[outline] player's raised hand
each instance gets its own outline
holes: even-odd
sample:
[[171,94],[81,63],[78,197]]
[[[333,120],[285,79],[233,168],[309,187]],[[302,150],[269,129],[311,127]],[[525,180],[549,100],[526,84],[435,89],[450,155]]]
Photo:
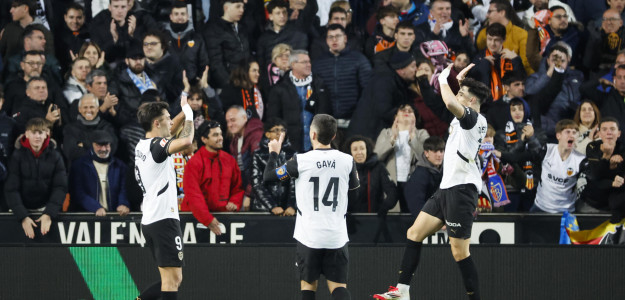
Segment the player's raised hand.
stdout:
[[470,69],[476,65],[472,63],[471,63],[460,72],[456,77],[456,78],[460,84],[465,78]]
[[183,70],[182,73],[182,78],[183,88],[184,86],[183,91],[187,93],[190,91],[190,84],[188,78],[186,74],[186,70]]
[[181,94],[180,99],[181,102],[180,103],[181,107],[183,107],[188,104],[187,99],[187,95],[185,94]]
[[209,86],[208,82],[209,72],[209,67],[208,64],[205,68],[205,69],[202,74],[202,76],[200,80],[200,87],[203,89],[207,88]]
[[282,132],[278,140],[272,140],[268,143],[269,153],[273,152],[280,153],[282,144],[284,140],[285,134],[283,133]]
[[449,64],[438,76],[439,84],[444,85],[442,84],[448,85],[447,79],[450,74],[450,71],[453,66],[453,64]]

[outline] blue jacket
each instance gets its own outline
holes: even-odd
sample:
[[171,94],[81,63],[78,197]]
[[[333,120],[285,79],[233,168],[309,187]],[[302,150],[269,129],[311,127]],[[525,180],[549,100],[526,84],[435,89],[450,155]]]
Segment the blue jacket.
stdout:
[[[96,212],[101,206],[99,202],[99,195],[101,191],[99,178],[95,167],[93,163],[93,151],[88,151],[90,152],[73,162],[70,171],[69,182],[69,186],[71,201],[77,208],[92,212]],[[107,200],[109,211],[115,211],[119,205],[130,206],[126,196],[126,165],[117,158],[112,157],[108,169],[108,183],[109,187]]]

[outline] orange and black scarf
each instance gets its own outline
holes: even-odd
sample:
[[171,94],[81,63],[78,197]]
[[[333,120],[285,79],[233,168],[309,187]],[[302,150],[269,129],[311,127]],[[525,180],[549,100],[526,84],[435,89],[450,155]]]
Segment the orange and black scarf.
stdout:
[[[506,72],[513,70],[513,66],[511,60],[505,59],[500,57],[498,65],[496,61],[494,65],[491,65],[490,86],[493,99],[495,101],[501,98],[504,94],[503,88],[502,79]],[[485,56],[491,56],[495,57],[489,49],[486,49]]]

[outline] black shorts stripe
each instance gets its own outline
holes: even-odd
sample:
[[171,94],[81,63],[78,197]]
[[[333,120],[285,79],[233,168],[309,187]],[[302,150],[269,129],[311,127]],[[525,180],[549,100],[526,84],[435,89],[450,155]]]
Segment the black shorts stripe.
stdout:
[[164,193],[168,188],[169,184],[169,182],[157,193],[157,197]]

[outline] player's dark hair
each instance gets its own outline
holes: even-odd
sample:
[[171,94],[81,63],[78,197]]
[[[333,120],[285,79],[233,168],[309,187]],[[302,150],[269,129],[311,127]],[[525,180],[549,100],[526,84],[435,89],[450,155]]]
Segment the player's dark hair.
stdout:
[[379,8],[376,14],[376,18],[378,21],[378,22],[388,16],[399,16],[399,11],[391,5],[387,5],[389,6],[383,6]]
[[285,128],[285,130],[287,126],[286,123],[282,119],[273,117],[275,118],[270,118],[263,123],[263,126],[264,132],[268,132],[272,130],[271,129],[277,126],[281,126]]
[[578,124],[573,121],[574,120],[568,119],[562,119],[556,123],[555,129],[555,133],[559,133],[566,129],[573,129],[578,130]]
[[288,5],[286,1],[282,0],[272,0],[267,4],[266,8],[268,13],[271,14],[272,14],[273,10],[277,8],[283,8],[288,10]]
[[365,143],[366,151],[366,160],[374,154],[373,150],[374,144],[374,143],[370,138],[360,135],[354,135],[350,137],[343,143],[343,152],[347,154],[351,155],[351,146],[354,142],[358,142],[361,141]]
[[620,127],[619,120],[615,118],[610,116],[605,116],[607,117],[603,117],[599,123],[599,128],[600,128],[602,124],[608,122],[612,122],[616,123],[617,129],[621,130],[620,129]]
[[474,79],[470,78],[465,78],[460,85],[461,87],[465,86],[469,89],[467,90],[478,99],[478,104],[481,105],[487,100],[490,94],[490,89],[483,83]]
[[441,151],[445,149],[445,140],[438,136],[430,136],[424,141],[423,145],[423,149],[427,151]]
[[413,33],[415,32],[415,28],[411,21],[405,20],[406,21],[401,21],[397,24],[395,33],[396,33],[401,29],[409,29],[413,31]]
[[138,110],[137,115],[139,122],[144,130],[148,132],[152,130],[152,124],[155,119],[160,118],[163,114],[163,110],[167,110],[170,106],[165,102],[148,102],[141,105]]
[[503,38],[501,39],[503,40],[507,39],[506,38],[506,27],[501,24],[497,23],[493,23],[488,26],[486,30],[486,34],[490,36]]
[[512,71],[510,72],[506,72],[502,79],[503,86],[504,85],[510,85],[514,82],[521,81],[525,82],[525,76],[519,72]]
[[337,130],[337,122],[335,118],[329,115],[325,114],[318,114],[314,116],[310,128],[314,128],[317,135],[317,139],[321,144],[326,145],[330,145],[336,134]]

